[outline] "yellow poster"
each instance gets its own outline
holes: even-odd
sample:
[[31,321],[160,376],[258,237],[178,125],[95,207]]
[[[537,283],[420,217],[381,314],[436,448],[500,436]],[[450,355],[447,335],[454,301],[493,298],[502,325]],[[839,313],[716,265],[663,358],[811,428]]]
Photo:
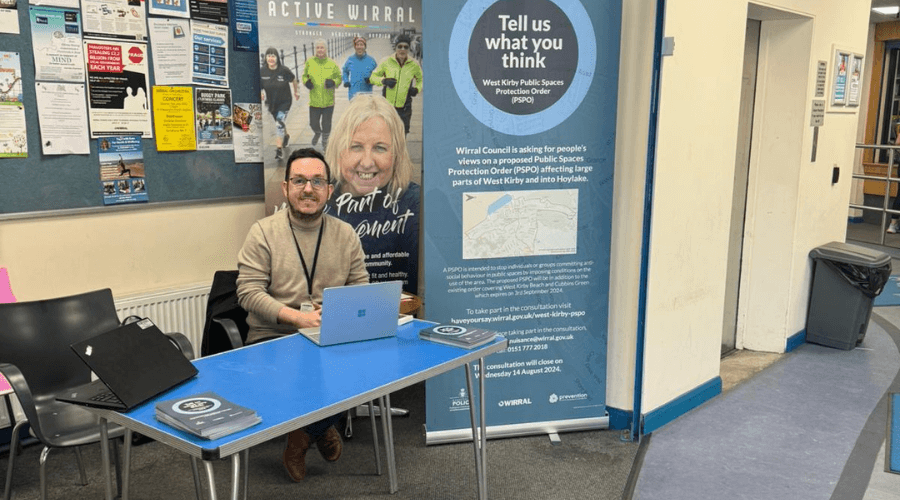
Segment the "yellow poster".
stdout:
[[154,129],[156,137],[157,151],[191,151],[196,150],[196,136],[194,120],[193,91],[191,87],[162,86],[152,86],[152,94],[154,125]]

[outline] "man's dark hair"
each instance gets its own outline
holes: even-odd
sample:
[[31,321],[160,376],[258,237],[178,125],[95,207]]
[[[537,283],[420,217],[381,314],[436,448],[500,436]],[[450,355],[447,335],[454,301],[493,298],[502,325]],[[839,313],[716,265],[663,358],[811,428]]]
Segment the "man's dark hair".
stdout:
[[326,175],[326,179],[330,184],[331,182],[330,168],[322,153],[313,148],[302,148],[293,151],[286,162],[285,173],[285,181],[289,181],[291,165],[295,160],[305,158],[316,158],[324,163]]

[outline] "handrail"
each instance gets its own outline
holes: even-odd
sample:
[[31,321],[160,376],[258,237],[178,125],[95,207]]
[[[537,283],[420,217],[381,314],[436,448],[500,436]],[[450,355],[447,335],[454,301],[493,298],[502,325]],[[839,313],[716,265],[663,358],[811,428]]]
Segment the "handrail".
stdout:
[[856,149],[865,150],[888,150],[888,160],[887,164],[876,164],[886,166],[885,173],[883,176],[866,174],[865,172],[861,173],[853,173],[851,178],[856,179],[879,181],[884,182],[884,194],[881,208],[850,203],[848,208],[862,210],[879,210],[881,214],[880,239],[880,245],[885,245],[885,236],[888,214],[895,215],[900,215],[900,210],[889,209],[891,182],[898,183],[898,190],[900,190],[900,177],[895,177],[891,175],[895,167],[895,151],[900,150],[900,145],[880,145],[856,144]]

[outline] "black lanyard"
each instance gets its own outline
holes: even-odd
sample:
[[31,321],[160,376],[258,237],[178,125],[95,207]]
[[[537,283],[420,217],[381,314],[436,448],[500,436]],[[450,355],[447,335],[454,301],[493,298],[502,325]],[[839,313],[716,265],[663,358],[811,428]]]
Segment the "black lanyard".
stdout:
[[312,263],[311,272],[308,269],[290,220],[290,216],[288,216],[289,228],[295,243],[296,248],[303,268],[306,279],[309,299],[312,300],[313,281],[316,269],[317,262],[325,221],[324,215],[322,218],[319,232],[313,261]]

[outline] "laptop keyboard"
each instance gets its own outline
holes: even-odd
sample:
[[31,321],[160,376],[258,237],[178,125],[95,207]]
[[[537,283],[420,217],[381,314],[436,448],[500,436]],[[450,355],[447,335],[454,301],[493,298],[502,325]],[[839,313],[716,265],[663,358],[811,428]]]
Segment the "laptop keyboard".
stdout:
[[104,403],[123,404],[121,400],[113,393],[111,391],[107,391],[96,395],[90,398],[90,400]]

